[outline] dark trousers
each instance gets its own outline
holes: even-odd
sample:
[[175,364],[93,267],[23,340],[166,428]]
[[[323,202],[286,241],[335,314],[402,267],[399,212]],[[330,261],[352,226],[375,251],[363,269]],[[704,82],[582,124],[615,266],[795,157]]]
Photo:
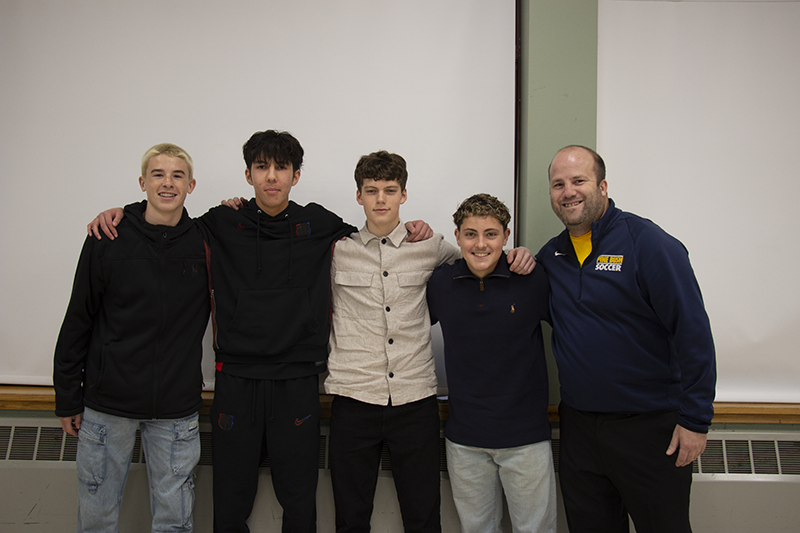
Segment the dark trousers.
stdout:
[[623,533],[629,531],[628,513],[634,523],[637,533],[690,533],[689,505],[692,476],[692,465],[679,468],[675,466],[677,452],[670,456],[665,455],[678,419],[676,411],[637,414],[593,413],[576,410],[563,403],[559,406],[560,424],[560,452],[559,473],[561,488],[570,533],[595,532]]
[[400,406],[381,406],[364,403],[347,397],[336,396],[331,405],[330,464],[335,506],[337,532],[369,532],[381,456],[382,442],[387,442],[405,532],[440,532],[440,426],[437,402],[435,396]]
[[317,375],[287,380],[257,380],[231,376],[217,371],[216,375],[215,398],[210,413],[212,428],[214,525],[215,533],[249,532],[246,522],[252,510],[258,486],[259,465],[266,453],[269,457],[272,482],[278,501],[283,509],[282,532],[287,533],[314,533],[316,529],[316,492],[319,464],[319,432],[320,408]]

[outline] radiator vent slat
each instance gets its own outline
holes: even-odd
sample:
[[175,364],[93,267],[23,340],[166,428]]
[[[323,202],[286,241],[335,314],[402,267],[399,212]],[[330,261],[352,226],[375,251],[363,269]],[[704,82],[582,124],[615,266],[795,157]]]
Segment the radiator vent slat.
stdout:
[[8,456],[8,460],[33,460],[39,431],[38,427],[22,427],[18,426],[13,428],[10,450]]
[[780,474],[778,462],[777,449],[775,441],[761,441],[753,440],[751,443],[753,458],[754,473],[759,474]]
[[725,440],[725,452],[727,467],[727,473],[736,474],[752,474],[752,467],[749,442],[745,440]]
[[10,426],[0,426],[0,459],[6,460],[7,456],[11,437],[12,427]]
[[721,474],[725,473],[725,464],[723,448],[723,441],[719,440],[710,440],[707,442],[706,449],[699,459],[700,469],[701,473],[714,473]]
[[778,441],[778,447],[782,474],[800,475],[800,441]]
[[38,445],[36,449],[36,461],[57,461],[61,460],[62,450],[64,440],[62,436],[64,435],[62,428],[55,428],[43,427],[40,432]]

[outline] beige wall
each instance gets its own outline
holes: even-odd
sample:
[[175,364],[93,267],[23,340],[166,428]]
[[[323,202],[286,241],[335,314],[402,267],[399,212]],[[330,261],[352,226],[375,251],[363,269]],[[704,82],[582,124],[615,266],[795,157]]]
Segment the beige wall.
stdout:
[[[563,226],[550,209],[546,167],[557,150],[568,144],[583,144],[594,148],[596,143],[597,105],[597,45],[598,9],[597,0],[522,0],[521,137],[520,172],[518,188],[518,212],[517,242],[535,252],[550,238],[563,230]],[[550,375],[550,404],[557,404],[559,399],[556,366],[549,348],[549,329],[545,332],[548,355],[548,371]]]

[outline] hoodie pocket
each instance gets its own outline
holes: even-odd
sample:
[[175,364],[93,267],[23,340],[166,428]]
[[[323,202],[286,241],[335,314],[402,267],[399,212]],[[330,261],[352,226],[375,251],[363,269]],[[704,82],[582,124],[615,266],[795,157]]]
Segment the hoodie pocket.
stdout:
[[221,341],[222,349],[231,353],[243,355],[275,355],[285,352],[300,341],[316,334],[319,330],[319,326],[313,317],[307,289],[303,288],[259,290],[240,290],[235,312],[228,331],[227,342]]

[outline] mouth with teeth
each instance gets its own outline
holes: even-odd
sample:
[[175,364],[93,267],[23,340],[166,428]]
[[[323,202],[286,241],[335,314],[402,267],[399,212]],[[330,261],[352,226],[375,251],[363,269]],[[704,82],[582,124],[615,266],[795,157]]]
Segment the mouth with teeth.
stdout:
[[581,204],[582,202],[582,200],[578,200],[580,201],[569,202],[571,203],[567,203],[561,204],[564,206],[562,207],[568,208],[575,207]]

